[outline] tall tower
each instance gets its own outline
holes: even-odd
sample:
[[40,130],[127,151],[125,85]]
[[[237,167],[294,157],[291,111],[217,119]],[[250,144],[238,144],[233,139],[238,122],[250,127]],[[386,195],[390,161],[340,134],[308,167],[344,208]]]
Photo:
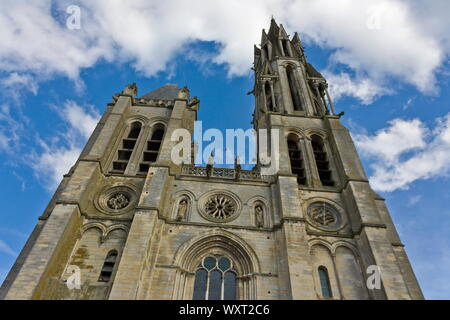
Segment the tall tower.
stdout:
[[[328,91],[327,80],[307,61],[298,32],[290,39],[284,28],[272,19],[269,33],[263,29],[260,48],[255,46],[254,59],[256,108],[253,121],[255,128],[279,129],[280,135],[280,153],[279,170],[274,186],[281,223],[277,236],[282,249],[283,274],[281,287],[287,290],[286,296],[295,299],[314,299],[318,287],[322,288],[323,294],[344,299],[423,299],[422,294],[404,249],[382,198],[372,190],[348,131],[340,122],[341,115],[336,113]],[[366,282],[374,267],[369,266],[375,266],[380,273],[382,289],[368,290]]]
[[[76,163],[64,178],[0,289],[0,299],[423,299],[422,293],[383,200],[371,189],[348,131],[341,124],[327,91],[327,81],[306,60],[298,33],[290,40],[283,27],[272,20],[269,32],[263,31],[260,49],[255,47],[255,84],[253,92],[256,102],[253,122],[255,129],[279,130],[279,171],[271,176],[262,176],[259,163],[253,170],[241,170],[239,163],[232,169],[172,162],[171,155],[176,142],[171,139],[175,130],[182,128],[192,133],[199,105],[198,99],[190,97],[189,89],[166,85],[138,98],[136,84],[129,85],[113,98]],[[380,287],[368,288],[366,284],[374,270],[379,270]],[[277,152],[274,144],[269,150]]]

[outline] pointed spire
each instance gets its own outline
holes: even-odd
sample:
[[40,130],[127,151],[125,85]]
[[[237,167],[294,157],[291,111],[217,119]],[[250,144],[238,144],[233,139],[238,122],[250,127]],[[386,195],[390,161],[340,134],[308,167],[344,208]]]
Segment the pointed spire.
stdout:
[[261,49],[259,49],[255,44],[254,46],[254,55],[256,56],[260,56],[261,54]]
[[289,39],[289,37],[282,24],[280,24],[279,33],[278,35],[280,38]]
[[261,44],[261,46],[265,44],[268,40],[268,36],[264,28],[262,31]]
[[272,16],[270,28],[268,34],[269,38],[273,38],[278,37],[279,31],[279,27],[274,18]]
[[293,46],[298,52],[301,58],[302,57],[304,56],[304,49],[300,38],[298,33],[296,31],[291,42]]

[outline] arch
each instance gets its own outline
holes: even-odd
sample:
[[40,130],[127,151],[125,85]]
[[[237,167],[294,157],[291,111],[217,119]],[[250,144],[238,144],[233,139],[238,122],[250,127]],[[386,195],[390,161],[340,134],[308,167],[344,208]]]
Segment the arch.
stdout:
[[120,140],[119,145],[116,152],[115,159],[112,163],[111,173],[124,174],[127,168],[132,155],[135,149],[142,132],[143,125],[145,122],[142,117],[137,116],[127,119],[125,131],[122,135],[122,140]]
[[256,299],[256,274],[260,272],[260,263],[253,249],[242,239],[238,236],[222,229],[214,229],[192,238],[188,241],[181,245],[174,256],[173,265],[178,267],[176,282],[173,295],[174,299],[192,299],[195,274],[202,260],[209,255],[222,255],[232,260],[238,281],[238,288],[237,299]]
[[333,297],[328,270],[325,266],[319,266],[318,269],[319,277],[321,286],[322,296],[325,298],[331,298]]
[[366,288],[361,266],[353,250],[345,245],[340,245],[336,247],[335,256],[335,262],[338,276],[341,284],[342,294],[345,299],[356,300],[368,299],[368,292]]
[[285,131],[285,136],[286,140],[287,138],[290,134],[298,135],[297,136],[299,140],[307,137],[306,136],[305,132],[300,128],[294,127],[286,127],[284,133]]
[[229,254],[234,258],[236,258],[237,268],[241,275],[248,275],[260,272],[260,264],[255,252],[245,241],[238,236],[230,232],[220,229],[216,229],[202,234],[193,238],[182,245],[177,251],[174,258],[174,265],[176,265],[187,272],[193,272],[197,265],[197,261],[201,259],[202,253],[207,254],[209,250],[217,247],[229,250]]
[[296,111],[303,111],[303,108],[301,100],[297,78],[295,72],[297,68],[295,65],[288,63],[285,67],[286,74],[286,78],[291,99],[292,103],[293,110]]
[[[185,192],[181,193],[179,193],[175,196],[173,198],[174,200],[173,205],[172,214],[171,218],[175,220],[182,221],[188,221],[190,220],[190,216],[193,205],[192,195],[189,194]],[[183,213],[179,210],[181,202],[183,201],[187,201],[186,206]]]
[[333,249],[332,244],[328,241],[324,239],[317,238],[313,238],[308,241],[309,249],[309,254],[312,255],[313,253],[313,248],[316,246],[322,246],[326,248],[329,252],[331,254],[333,254]]
[[310,243],[310,252],[313,264],[314,271],[313,275],[315,286],[316,293],[319,298],[332,298],[324,293],[323,288],[323,284],[320,273],[320,268],[326,268],[328,281],[330,292],[334,293],[334,296],[339,296],[339,288],[338,281],[336,273],[334,266],[334,262],[332,254],[331,249],[330,243],[324,240],[320,239],[316,239]]
[[305,165],[303,154],[300,144],[300,137],[296,134],[292,133],[287,136],[288,153],[290,161],[291,172],[297,176],[297,183],[300,185],[306,185],[307,183]]
[[105,234],[105,238],[112,232],[116,230],[121,230],[125,232],[125,234],[128,234],[129,230],[129,227],[123,224],[113,224],[106,229]]
[[320,180],[323,186],[329,186],[333,187],[335,184],[330,167],[330,163],[328,157],[327,151],[325,145],[324,139],[320,135],[314,134],[310,136],[310,137],[315,161]]
[[274,111],[273,97],[271,84],[269,83],[271,82],[267,81],[264,84],[264,90],[265,100],[266,110],[270,112]]
[[142,115],[133,115],[126,119],[125,122],[127,126],[134,122],[139,122],[141,123],[143,127],[147,124],[148,124],[149,119],[146,117]]
[[107,228],[103,223],[97,222],[91,222],[86,224],[81,227],[81,235],[83,235],[87,230],[92,229],[97,229],[100,231],[100,235],[103,237],[107,232]]
[[328,136],[326,131],[320,128],[309,128],[304,131],[305,136],[310,140],[312,139],[312,136],[316,135],[320,137],[325,141],[329,140],[328,139]]
[[141,161],[139,165],[139,174],[146,174],[149,170],[151,164],[157,161],[166,131],[166,124],[158,120],[152,123],[151,128],[145,149],[142,155]]
[[130,128],[128,135],[128,138],[133,138],[137,139],[139,137],[142,127],[142,123],[139,121],[135,121],[131,123]]

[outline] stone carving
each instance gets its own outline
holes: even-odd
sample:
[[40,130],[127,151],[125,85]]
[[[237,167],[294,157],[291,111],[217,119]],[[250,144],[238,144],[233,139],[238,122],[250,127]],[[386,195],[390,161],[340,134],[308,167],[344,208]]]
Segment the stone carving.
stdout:
[[229,218],[235,214],[237,207],[236,201],[230,197],[226,195],[213,195],[205,202],[204,207],[205,212],[211,217],[215,220],[224,220]]
[[188,207],[188,202],[185,197],[179,203],[178,207],[176,220],[179,221],[181,221],[185,219]]
[[259,229],[260,228],[264,227],[264,221],[263,212],[263,208],[259,205],[258,204],[255,208],[255,219],[256,225]]
[[339,212],[332,206],[326,203],[322,202],[313,203],[309,208],[308,213],[309,218],[312,223],[320,227],[327,229],[334,229],[341,225],[341,218]]
[[327,226],[336,222],[336,218],[334,214],[327,208],[323,207],[319,207],[312,209],[311,216],[312,220],[317,223],[324,226]]
[[109,208],[115,210],[119,210],[124,208],[128,206],[129,202],[130,202],[127,196],[123,193],[115,193],[108,199],[107,204]]

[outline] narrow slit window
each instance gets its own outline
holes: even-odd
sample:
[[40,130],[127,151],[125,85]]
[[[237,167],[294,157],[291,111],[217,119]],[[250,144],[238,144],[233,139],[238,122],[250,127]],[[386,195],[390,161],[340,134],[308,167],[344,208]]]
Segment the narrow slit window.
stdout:
[[265,90],[266,108],[268,112],[273,111],[272,91],[270,85],[267,81],[264,86]]
[[268,60],[270,60],[269,53],[268,45],[267,44],[263,46],[263,50],[265,55],[265,58]]
[[322,185],[325,186],[334,186],[335,184],[332,178],[332,173],[330,169],[330,165],[328,159],[327,154],[325,150],[323,141],[321,137],[314,135],[311,140],[311,142],[314,154],[316,165]]
[[290,55],[288,40],[281,40],[283,50],[284,54],[286,57],[290,57]]
[[329,277],[327,269],[324,267],[322,266],[318,268],[320,282],[321,286],[322,296],[325,298],[331,298],[333,297],[329,279]]
[[118,255],[117,251],[114,250],[109,252],[104,262],[99,278],[98,282],[109,282],[111,279],[114,269],[115,264],[117,259],[117,255]]
[[296,84],[296,80],[293,68],[290,65],[286,67],[286,72],[289,88],[289,90],[293,106],[294,111],[299,111],[303,110],[301,103],[300,96],[297,85]]
[[298,184],[302,185],[306,185],[306,176],[305,172],[304,163],[301,151],[298,144],[298,138],[291,135],[288,139],[288,151],[290,159],[291,170],[292,174],[297,175],[297,180]]

